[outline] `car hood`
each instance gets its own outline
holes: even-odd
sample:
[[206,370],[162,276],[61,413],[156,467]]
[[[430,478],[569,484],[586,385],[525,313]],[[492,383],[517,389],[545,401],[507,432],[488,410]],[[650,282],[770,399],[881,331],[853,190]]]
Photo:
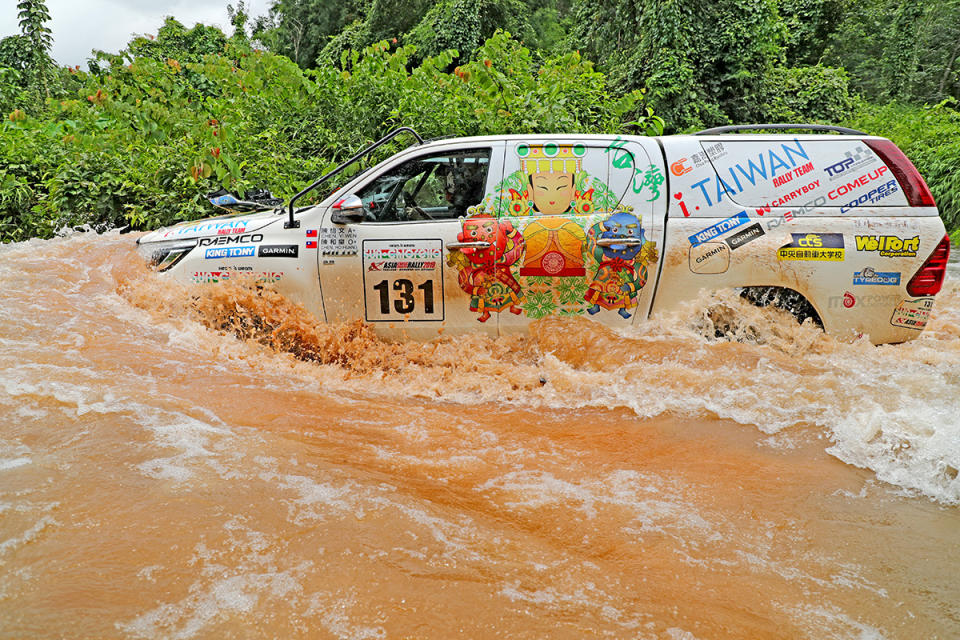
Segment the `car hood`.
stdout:
[[215,217],[187,222],[154,231],[140,238],[138,244],[144,244],[174,240],[195,238],[220,235],[231,235],[255,231],[283,218],[283,213],[272,210],[251,214],[231,215]]

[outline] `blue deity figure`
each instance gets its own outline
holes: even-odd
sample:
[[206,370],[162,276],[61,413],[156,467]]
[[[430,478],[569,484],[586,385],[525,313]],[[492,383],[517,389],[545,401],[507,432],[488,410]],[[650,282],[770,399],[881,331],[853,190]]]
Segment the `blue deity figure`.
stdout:
[[[656,261],[658,257],[655,242],[647,241],[638,218],[630,212],[617,212],[592,227],[589,232],[590,246],[597,264],[597,269],[584,296],[585,300],[594,305],[586,310],[592,315],[598,313],[601,308],[611,310],[616,309],[623,318],[631,318],[629,310],[636,306],[639,292],[645,284],[647,277],[647,265]],[[623,239],[631,242],[604,246],[596,242],[601,239]]]

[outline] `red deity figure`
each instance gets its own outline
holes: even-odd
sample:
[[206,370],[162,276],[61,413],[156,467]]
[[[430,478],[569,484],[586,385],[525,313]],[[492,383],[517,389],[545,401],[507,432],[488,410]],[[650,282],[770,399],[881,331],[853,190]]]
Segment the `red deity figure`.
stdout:
[[490,244],[484,248],[465,247],[457,251],[451,251],[448,263],[459,268],[459,286],[471,296],[470,310],[480,313],[478,320],[483,323],[491,317],[491,312],[500,312],[508,308],[512,314],[521,314],[521,287],[511,272],[511,266],[521,258],[524,247],[523,238],[508,220],[499,222],[488,213],[475,213],[462,220],[462,230],[457,237],[459,242],[485,242]]

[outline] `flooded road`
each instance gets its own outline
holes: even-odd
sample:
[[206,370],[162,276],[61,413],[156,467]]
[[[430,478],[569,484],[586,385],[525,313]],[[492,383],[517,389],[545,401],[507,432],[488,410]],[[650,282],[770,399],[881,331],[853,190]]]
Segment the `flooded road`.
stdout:
[[426,344],[383,344],[362,326],[323,326],[275,294],[223,287],[183,290],[148,271],[134,254],[132,236],[84,235],[0,247],[0,638],[662,638],[672,640],[743,638],[957,638],[960,631],[960,277],[951,272],[923,336],[909,344],[886,346],[841,342],[723,295],[700,301],[715,316],[729,317],[742,341],[716,339],[702,307],[621,334],[586,332],[581,320],[540,322],[530,337],[445,339]]

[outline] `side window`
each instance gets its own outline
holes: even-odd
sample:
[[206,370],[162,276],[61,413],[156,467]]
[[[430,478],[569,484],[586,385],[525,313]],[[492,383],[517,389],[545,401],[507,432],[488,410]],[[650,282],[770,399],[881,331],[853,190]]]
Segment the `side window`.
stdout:
[[448,219],[466,215],[468,208],[478,204],[483,200],[489,167],[490,149],[474,149],[443,152],[412,159],[386,172],[357,192],[366,207],[368,219],[383,222]]

